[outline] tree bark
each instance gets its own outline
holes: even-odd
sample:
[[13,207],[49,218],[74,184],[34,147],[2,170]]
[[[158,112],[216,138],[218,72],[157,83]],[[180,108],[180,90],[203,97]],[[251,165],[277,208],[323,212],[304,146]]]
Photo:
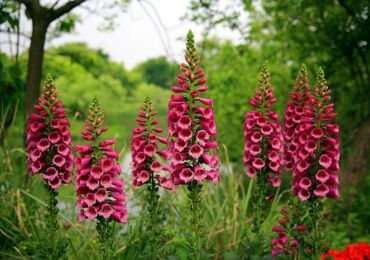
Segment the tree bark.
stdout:
[[42,73],[42,69],[44,53],[44,46],[46,38],[46,34],[49,23],[46,19],[41,16],[36,15],[32,19],[32,32],[28,63],[26,85],[25,111],[25,115],[26,117],[32,112],[33,106],[39,96],[40,92],[40,84]]

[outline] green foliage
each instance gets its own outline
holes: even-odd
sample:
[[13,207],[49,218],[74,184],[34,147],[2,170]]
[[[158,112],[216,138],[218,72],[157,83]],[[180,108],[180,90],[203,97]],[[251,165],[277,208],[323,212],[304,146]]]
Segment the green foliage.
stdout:
[[[309,75],[317,69],[309,64],[322,65],[327,75],[329,85],[333,90],[332,94],[338,115],[337,120],[343,126],[341,138],[345,152],[353,137],[352,133],[361,125],[363,119],[369,117],[370,109],[369,101],[370,75],[369,18],[368,20],[369,1],[365,0],[334,1],[336,0],[322,1],[318,0],[310,1],[303,0],[294,2],[282,0],[274,1],[246,1],[242,0],[221,4],[219,0],[209,0],[205,1],[191,1],[189,8],[188,18],[200,24],[209,30],[222,25],[240,33],[242,40],[241,48],[252,50],[254,54],[250,57],[262,57],[270,62],[276,63],[288,78],[283,78],[282,85],[275,85],[280,88],[293,84],[288,81],[293,78],[300,64],[304,61],[309,67]],[[244,65],[244,73],[247,73],[248,67]],[[275,73],[272,73],[274,86]],[[246,15],[249,19],[243,19]]]
[[120,81],[124,88],[132,88],[136,82],[132,79],[130,77],[129,73],[125,70],[124,65],[113,62],[109,59],[109,56],[100,49],[92,49],[88,47],[85,43],[69,43],[53,49],[48,50],[52,56],[57,55],[70,58],[72,62],[80,65],[95,78],[99,78],[103,74],[110,74],[114,78]]
[[19,102],[23,99],[23,95],[22,91],[20,87],[22,85],[23,81],[19,75],[21,74],[20,68],[11,64],[7,63],[7,58],[0,53],[0,99],[2,107],[2,115],[4,115],[4,111],[9,104],[11,106],[18,102]]
[[[206,76],[208,80],[209,91],[205,92],[209,97],[214,99],[216,121],[218,132],[218,142],[226,144],[230,153],[230,157],[232,161],[240,161],[243,147],[240,143],[242,140],[242,129],[245,112],[249,111],[253,108],[248,104],[248,98],[253,95],[257,85],[258,72],[267,57],[250,48],[242,46],[238,46],[228,41],[222,42],[216,39],[206,39],[202,45],[202,57],[201,64],[205,69]],[[268,61],[269,68],[272,75],[272,87],[274,95],[278,97],[278,102],[271,107],[282,115],[284,108],[284,103],[287,99],[289,90],[294,83],[294,77],[287,79],[287,75],[292,75],[292,68],[282,68],[280,64],[277,60],[273,59]]]
[[143,78],[147,83],[155,85],[165,89],[169,89],[173,85],[176,78],[178,71],[178,65],[174,63],[169,61],[166,57],[163,56],[149,59],[139,64],[135,69],[137,71],[141,74]]
[[8,128],[14,119],[14,114],[18,108],[22,108],[23,106],[24,92],[23,94],[24,75],[20,67],[4,54],[0,53],[0,124],[0,144],[2,143],[6,133],[7,128]]
[[18,30],[19,26],[19,17],[17,16],[17,12],[19,8],[18,4],[16,2],[8,0],[5,0],[0,3],[0,25],[1,25],[5,24],[10,30],[14,31],[14,32]]
[[69,14],[65,16],[63,20],[58,20],[58,22],[57,27],[58,31],[63,32],[70,32],[75,28],[75,24],[77,20],[78,22],[78,16],[74,14]]
[[[339,201],[330,201],[325,213],[327,217],[323,219],[324,225],[328,226],[326,237],[329,245],[336,249],[340,249],[345,248],[346,245],[350,243],[355,243],[363,241],[370,243],[370,228],[368,224],[370,217],[370,207],[368,202],[370,195],[370,178],[369,175],[361,182],[358,187],[351,189],[341,197]],[[365,170],[369,173],[370,169],[368,166]]]
[[74,31],[78,22],[82,22],[79,16],[73,13],[68,13],[61,18],[56,21],[54,25],[53,23],[48,30],[48,37],[49,39],[53,39],[61,37],[63,34],[70,33]]
[[[294,5],[290,4],[285,1],[265,1],[263,5],[265,13],[270,20],[264,19],[261,22],[266,29],[268,23],[271,33],[270,38],[274,37],[269,47],[276,48],[275,46],[280,43],[285,41],[289,43],[289,49],[284,50],[282,55],[293,60],[308,60],[323,65],[333,86],[344,91],[345,87],[352,86],[358,89],[356,95],[363,93],[369,88],[369,79],[366,75],[366,71],[369,65],[367,58],[370,51],[368,44],[363,43],[368,40],[368,31],[367,18],[364,14],[369,7],[368,1],[300,1]],[[369,103],[364,99],[359,102],[364,106]],[[338,95],[346,93],[337,92]],[[370,111],[364,111],[365,114]]]
[[244,34],[243,37],[245,37],[247,33],[247,27],[244,18],[242,14],[244,10],[251,10],[252,6],[251,4],[251,0],[236,1],[232,1],[209,0],[202,1],[190,0],[189,11],[185,17],[195,22],[200,23],[206,27],[207,31],[211,30],[219,25],[225,25],[233,30],[237,30]]

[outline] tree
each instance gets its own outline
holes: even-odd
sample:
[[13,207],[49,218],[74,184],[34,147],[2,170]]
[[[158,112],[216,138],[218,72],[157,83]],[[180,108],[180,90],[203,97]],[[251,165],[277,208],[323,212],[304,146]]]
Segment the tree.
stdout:
[[[240,32],[245,45],[256,46],[265,56],[280,59],[282,66],[292,66],[297,70],[302,62],[323,66],[330,82],[335,86],[334,97],[342,103],[345,110],[339,111],[351,116],[351,123],[358,124],[370,114],[369,104],[370,96],[370,73],[369,69],[370,49],[369,45],[370,37],[369,31],[370,23],[368,13],[370,2],[366,0],[335,0],[323,1],[319,0],[309,1],[304,0],[296,1],[286,1],[282,0],[272,1],[241,0],[236,3],[229,4],[220,8],[220,0],[191,1],[188,18],[211,29],[219,25],[226,26],[232,30],[236,30]],[[344,103],[353,104],[349,107],[344,105]],[[246,14],[250,19],[242,19]]]
[[140,72],[144,78],[144,80],[148,83],[154,84],[160,87],[167,89],[172,85],[177,74],[178,69],[178,65],[174,63],[169,61],[166,57],[162,56],[147,60],[137,66],[136,70]]
[[120,81],[123,87],[126,88],[128,93],[131,93],[137,84],[135,81],[125,68],[123,64],[110,61],[109,55],[101,49],[94,49],[90,48],[84,43],[70,43],[62,45],[56,48],[50,48],[49,52],[68,57],[74,62],[79,64],[92,74],[95,78],[99,78],[102,74],[110,74]]
[[88,0],[75,0],[69,1],[59,6],[57,1],[49,7],[41,4],[39,0],[15,0],[26,7],[26,11],[32,22],[32,31],[27,70],[26,87],[25,110],[26,117],[31,112],[35,102],[39,96],[40,92],[39,88],[41,79],[44,54],[44,49],[47,31],[51,23],[83,3]]

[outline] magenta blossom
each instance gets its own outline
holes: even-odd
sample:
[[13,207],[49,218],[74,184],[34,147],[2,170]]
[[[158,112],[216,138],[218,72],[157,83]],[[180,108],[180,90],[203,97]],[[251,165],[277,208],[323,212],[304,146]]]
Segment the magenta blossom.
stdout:
[[269,183],[274,187],[279,187],[281,182],[280,178],[281,172],[281,166],[282,138],[278,115],[271,110],[271,105],[277,101],[273,94],[271,87],[271,77],[265,65],[261,69],[258,85],[260,90],[256,90],[256,96],[249,99],[249,103],[255,110],[245,113],[244,134],[244,138],[245,142],[243,158],[244,165],[247,166],[246,175],[251,178],[257,175],[261,178],[263,182]]
[[68,184],[72,182],[73,159],[71,151],[71,139],[69,127],[70,125],[65,110],[62,106],[62,101],[58,99],[58,94],[54,83],[51,77],[47,75],[42,90],[42,95],[39,99],[37,104],[34,106],[35,112],[30,114],[27,129],[27,147],[26,151],[28,156],[27,162],[28,166],[28,172],[33,175],[40,173],[49,186],[55,190],[62,184]]
[[339,147],[339,125],[332,123],[336,115],[334,112],[334,104],[330,103],[330,91],[326,83],[324,72],[320,68],[318,75],[311,103],[304,109],[304,113],[290,144],[289,150],[293,168],[293,194],[299,197],[302,202],[311,198],[325,198],[339,199],[339,193],[338,189],[339,181],[338,177],[340,152]]
[[[290,91],[290,101],[287,102],[284,117],[284,164],[287,171],[291,171],[293,168],[293,156],[296,152],[295,148],[296,148],[295,142],[293,142],[296,138],[300,125],[304,124],[304,114],[307,107],[311,101],[311,97],[309,83],[306,66],[302,65],[294,85],[294,91]],[[305,136],[301,136],[302,141],[306,142]],[[303,158],[306,153],[302,153]]]
[[126,207],[126,197],[124,191],[124,180],[120,178],[121,172],[121,168],[118,159],[118,152],[112,149],[114,141],[110,139],[100,141],[99,138],[102,133],[108,130],[108,127],[103,127],[103,114],[98,99],[95,98],[90,107],[89,114],[85,122],[85,129],[81,131],[82,138],[89,142],[89,144],[83,145],[76,145],[75,150],[79,155],[76,157],[75,162],[77,166],[76,177],[76,189],[78,197],[77,207],[80,211],[79,218],[79,222],[85,219],[94,220],[100,217],[122,223],[127,223],[128,213]]
[[295,209],[293,205],[289,205],[289,207],[284,208],[281,210],[282,218],[278,221],[279,225],[272,228],[272,232],[276,233],[278,236],[273,237],[271,242],[272,254],[273,257],[278,255],[283,254],[287,256],[293,256],[296,252],[299,247],[299,239],[302,233],[306,231],[305,225],[299,223],[300,219],[300,212]]
[[[172,182],[176,185],[183,185],[192,182],[200,183],[207,179],[217,183],[219,176],[218,168],[219,160],[216,152],[218,148],[216,137],[216,126],[214,118],[213,101],[209,99],[200,97],[200,94],[204,92],[209,88],[205,85],[206,81],[203,69],[199,67],[200,58],[196,50],[192,32],[188,34],[187,50],[185,57],[186,63],[181,64],[180,68],[182,73],[178,75],[177,80],[178,85],[171,88],[174,93],[169,102],[168,120],[169,142],[169,149],[171,156],[170,173]],[[164,185],[169,185],[169,180],[163,180]]]
[[135,128],[132,133],[131,149],[132,165],[132,177],[133,187],[137,187],[149,182],[151,175],[158,180],[159,184],[166,183],[165,188],[168,189],[175,189],[171,179],[159,175],[160,172],[166,169],[166,166],[162,164],[159,158],[168,159],[169,156],[167,150],[159,150],[159,143],[168,145],[167,139],[157,135],[162,132],[162,129],[157,127],[158,121],[153,119],[158,112],[154,110],[152,102],[149,98],[146,98],[142,107],[137,117],[137,122],[140,128]]

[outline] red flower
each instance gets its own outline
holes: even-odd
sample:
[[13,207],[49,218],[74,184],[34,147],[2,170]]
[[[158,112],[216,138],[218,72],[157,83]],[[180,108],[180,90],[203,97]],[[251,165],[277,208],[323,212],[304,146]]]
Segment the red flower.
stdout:
[[[310,102],[311,98],[309,83],[306,66],[303,64],[296,79],[294,86],[294,91],[291,91],[290,94],[291,100],[287,102],[284,117],[284,161],[285,167],[287,171],[291,171],[293,167],[293,156],[297,152],[297,142],[293,140],[297,139],[299,128],[303,123],[302,117],[307,106]],[[307,136],[301,136],[301,140],[307,141]],[[311,150],[315,148],[309,145],[306,147]]]
[[351,244],[346,246],[347,247],[343,250],[339,250],[335,251],[336,250],[331,249],[326,253],[321,255],[321,258],[325,258],[332,257],[333,260],[361,260],[370,259],[370,245],[364,242],[360,242],[360,243],[355,245]]

